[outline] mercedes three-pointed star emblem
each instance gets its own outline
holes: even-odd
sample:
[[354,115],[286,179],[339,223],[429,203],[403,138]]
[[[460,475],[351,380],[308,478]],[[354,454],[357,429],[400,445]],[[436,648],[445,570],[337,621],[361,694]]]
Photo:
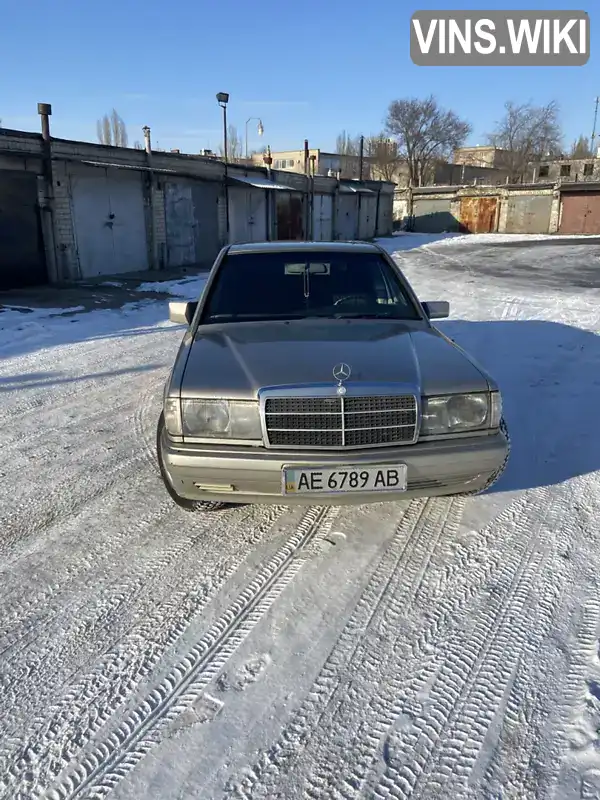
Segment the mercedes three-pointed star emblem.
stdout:
[[333,374],[334,378],[338,381],[338,394],[346,394],[346,389],[342,385],[343,381],[347,380],[351,374],[351,369],[349,365],[343,362],[335,365],[333,369]]

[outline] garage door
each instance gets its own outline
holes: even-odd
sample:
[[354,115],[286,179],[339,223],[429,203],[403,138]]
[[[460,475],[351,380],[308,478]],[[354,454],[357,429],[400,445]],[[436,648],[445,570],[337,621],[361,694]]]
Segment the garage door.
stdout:
[[167,263],[169,267],[179,267],[213,260],[220,249],[218,222],[218,187],[210,183],[192,182],[166,182],[164,186],[167,249]]
[[415,196],[413,202],[414,228],[416,232],[438,233],[446,231],[454,231],[458,230],[458,225],[457,221],[451,213],[451,203],[450,198],[432,198]]
[[266,241],[266,191],[262,189],[253,189],[233,187],[229,189],[230,221],[230,243],[237,243]]
[[562,208],[559,232],[566,234],[600,234],[600,192],[579,192],[575,193],[562,195]]
[[506,233],[514,233],[547,234],[549,230],[552,199],[552,195],[523,195],[511,197],[508,201],[506,228]]
[[313,206],[313,228],[312,237],[314,241],[330,241],[332,237],[332,221],[333,199],[331,195],[315,194]]
[[80,167],[70,178],[76,241],[81,277],[92,277],[148,270],[147,239],[141,174],[117,169]]
[[369,239],[375,237],[376,226],[377,198],[375,194],[361,194],[359,218],[359,239]]
[[391,236],[393,231],[393,207],[394,201],[393,194],[381,192],[379,201],[379,205],[377,227],[377,236]]
[[41,223],[38,203],[36,174],[24,171],[1,170],[0,175],[0,289],[5,290],[47,283],[48,279],[41,230]]
[[304,212],[302,198],[300,194],[284,191],[276,190],[276,214],[277,226],[276,233],[277,239],[282,241],[289,240],[295,241],[304,239]]
[[460,225],[462,230],[471,233],[491,233],[496,231],[497,227],[496,221],[497,217],[498,198],[492,197],[463,197],[460,202]]
[[336,229],[336,239],[349,241],[357,239],[357,217],[358,213],[357,200],[358,195],[354,193],[348,194],[343,193],[338,196],[337,210],[335,227]]

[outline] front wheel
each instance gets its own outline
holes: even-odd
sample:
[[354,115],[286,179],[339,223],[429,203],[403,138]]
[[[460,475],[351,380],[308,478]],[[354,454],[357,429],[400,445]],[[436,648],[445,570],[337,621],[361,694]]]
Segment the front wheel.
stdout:
[[162,446],[162,435],[165,429],[164,413],[162,411],[158,420],[157,431],[157,458],[162,480],[172,500],[181,508],[186,511],[191,512],[199,510],[204,511],[214,511],[226,508],[228,504],[216,501],[197,501],[184,498],[177,494],[171,483],[168,475],[164,466]]
[[482,488],[475,491],[461,493],[462,496],[469,496],[481,494],[489,489],[500,479],[506,468],[510,456],[511,442],[507,425],[505,419],[502,417],[499,427],[506,437],[508,446],[505,458],[501,464],[492,474],[486,483]]

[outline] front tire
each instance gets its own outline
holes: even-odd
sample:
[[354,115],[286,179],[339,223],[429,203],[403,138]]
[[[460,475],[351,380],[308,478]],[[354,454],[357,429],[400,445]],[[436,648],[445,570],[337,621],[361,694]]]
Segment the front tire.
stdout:
[[157,438],[156,443],[158,464],[162,480],[168,493],[177,506],[188,512],[201,511],[217,511],[228,507],[228,504],[216,501],[197,501],[184,498],[177,494],[170,482],[168,475],[164,466],[162,447],[162,435],[165,429],[164,413],[162,411],[158,420],[157,431]]
[[508,446],[505,458],[502,463],[492,474],[486,483],[482,488],[475,491],[462,493],[462,496],[468,496],[479,495],[487,491],[498,481],[505,471],[510,456],[511,442],[507,425],[504,416],[500,422],[500,429],[506,437]]

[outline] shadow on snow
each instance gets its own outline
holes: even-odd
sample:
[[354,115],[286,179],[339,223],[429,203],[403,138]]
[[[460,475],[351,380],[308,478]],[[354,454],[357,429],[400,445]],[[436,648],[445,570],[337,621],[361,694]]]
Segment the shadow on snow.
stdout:
[[600,335],[553,321],[520,321],[447,321],[438,325],[439,329],[467,351],[496,379],[502,391],[504,412],[511,439],[511,454],[505,474],[489,492],[513,491],[557,484],[577,476],[589,474],[600,469],[600,432],[598,426],[598,413],[600,390]]

